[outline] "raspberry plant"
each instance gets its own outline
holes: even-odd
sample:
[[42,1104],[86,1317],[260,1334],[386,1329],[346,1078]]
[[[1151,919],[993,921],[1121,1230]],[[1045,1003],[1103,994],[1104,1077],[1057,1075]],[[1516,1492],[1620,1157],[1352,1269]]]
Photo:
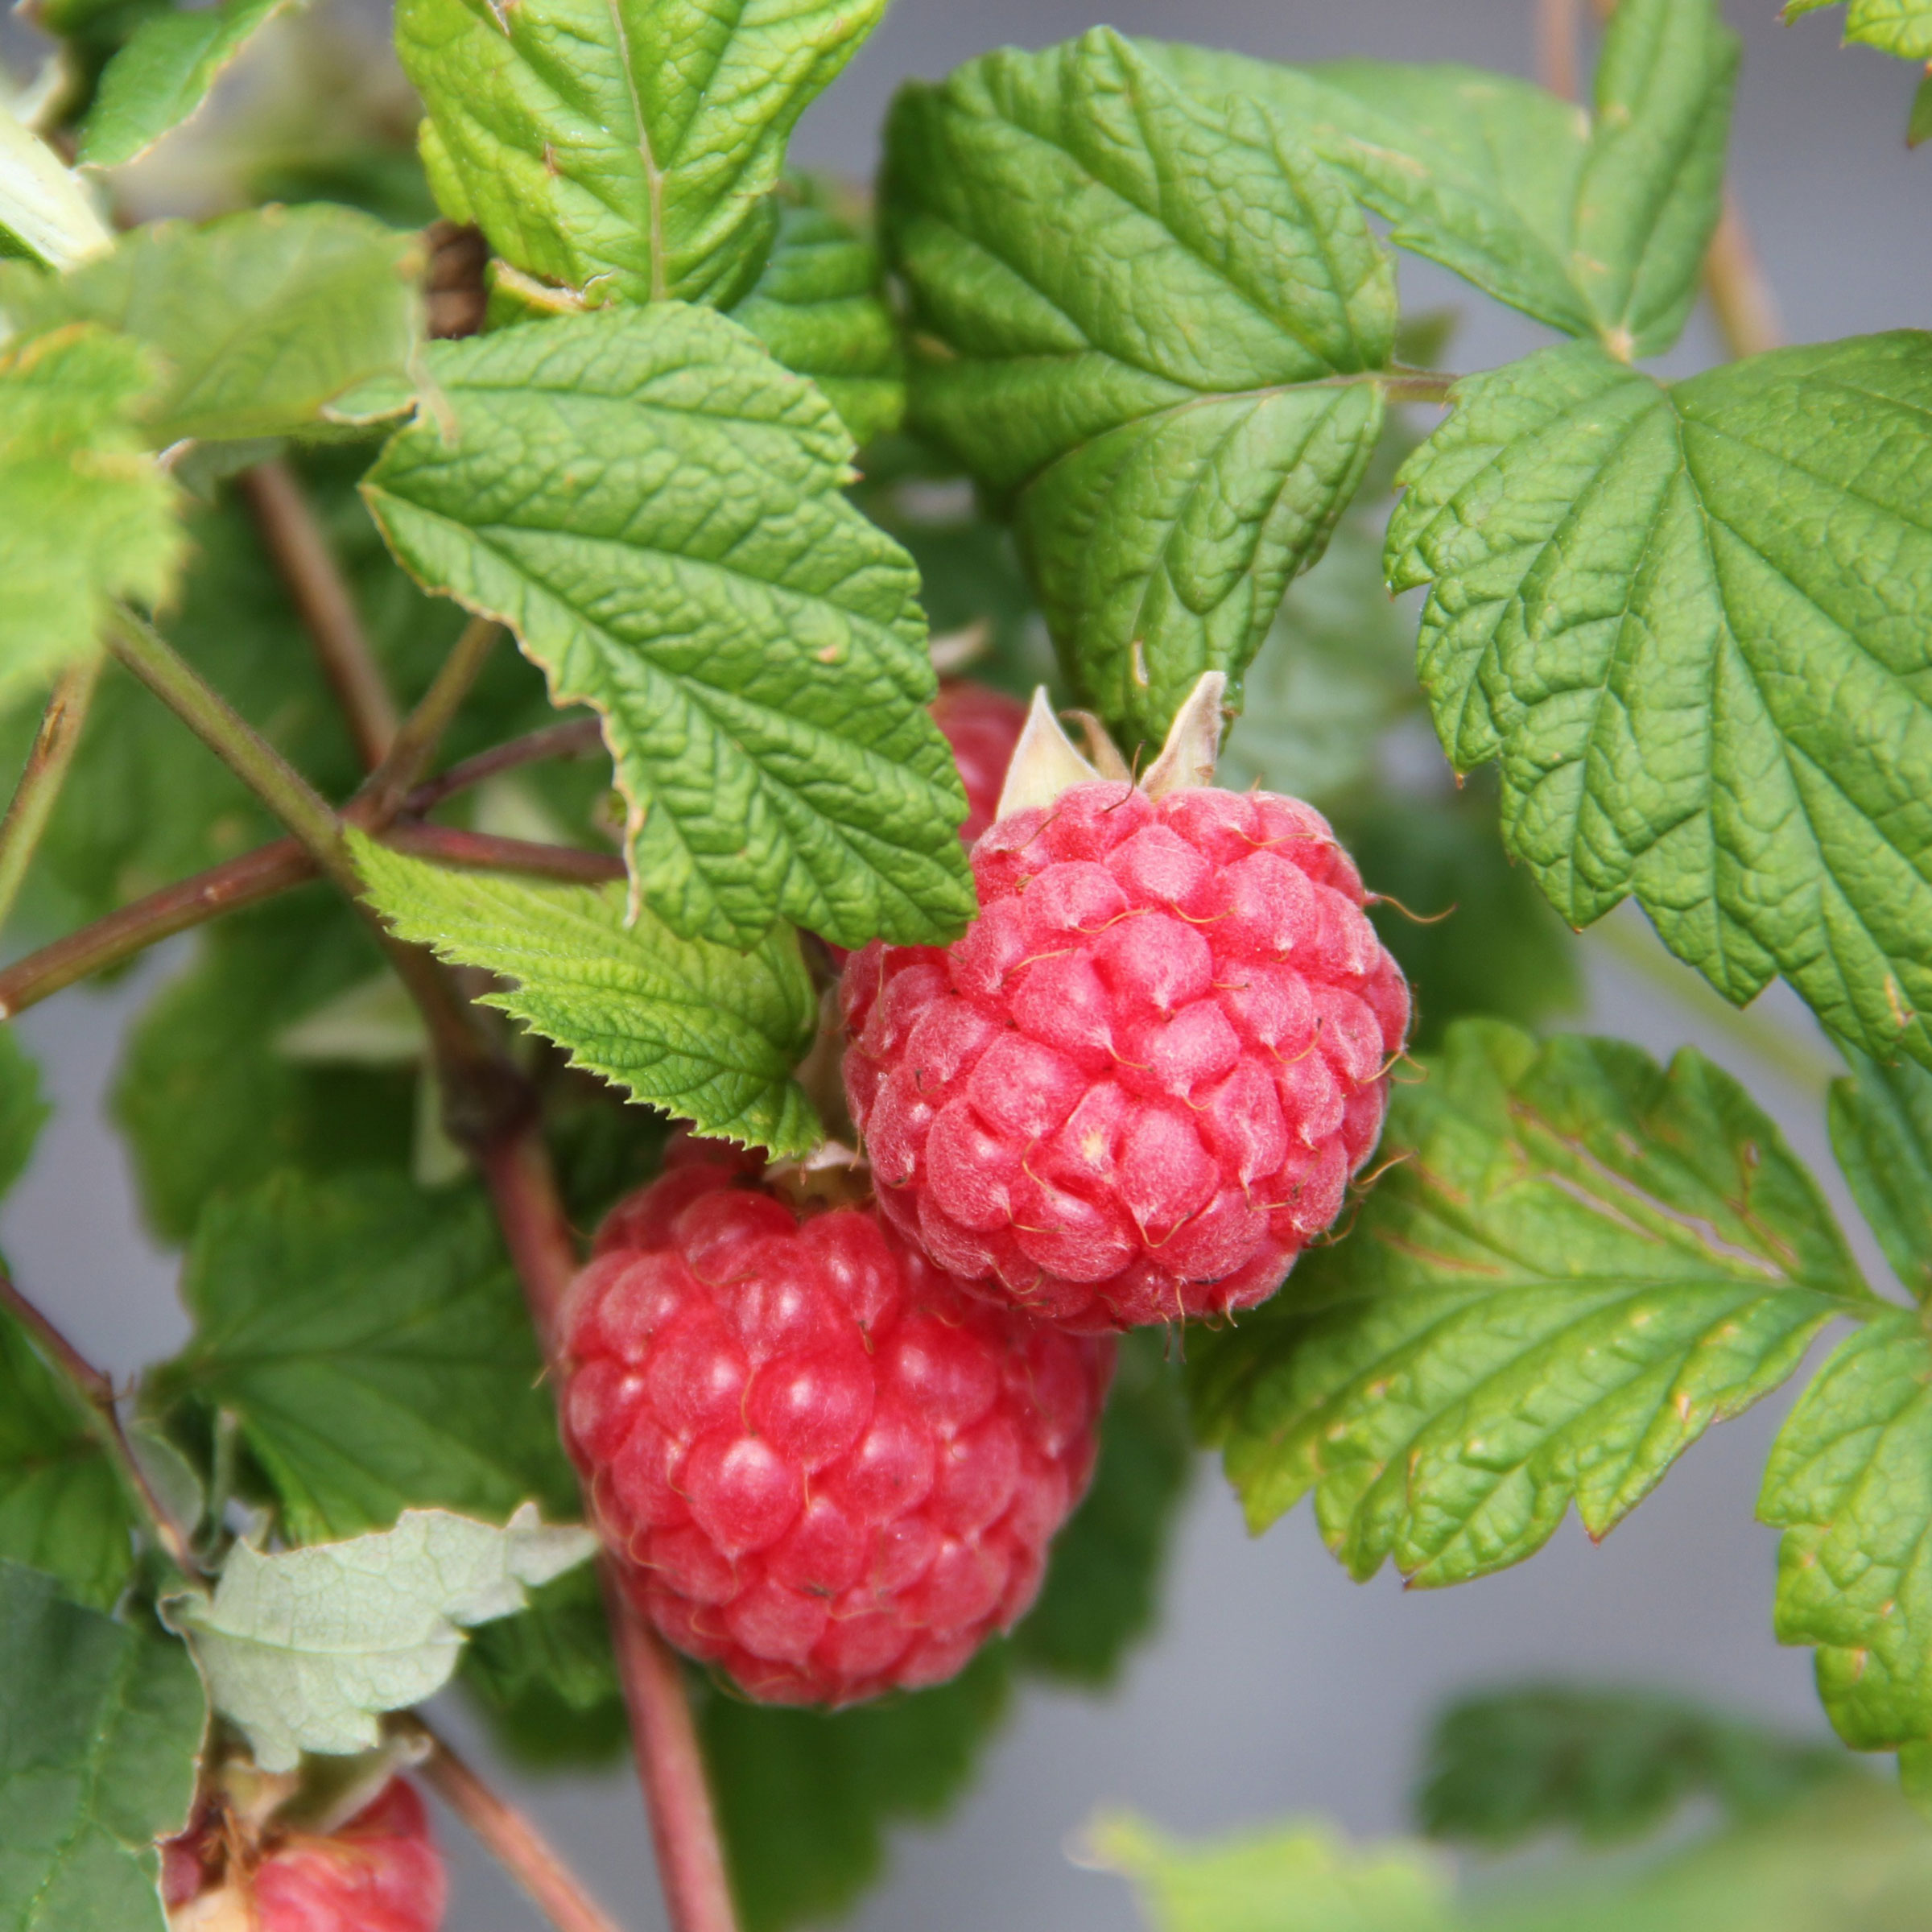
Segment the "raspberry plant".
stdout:
[[[1608,1532],[1706,1430],[1779,1386],[1834,1332],[1772,1452],[1760,1513],[1785,1531],[1775,1629],[1810,1647],[1839,1734],[1932,1790],[1932,335],[1778,346],[1723,173],[1738,51],[1712,0],[1623,0],[1608,13],[1589,107],[1513,77],[1363,61],[1302,68],[1113,34],[980,58],[897,101],[875,195],[787,167],[790,134],[877,23],[885,2],[397,0],[395,43],[414,101],[320,89],[327,39],[283,23],[285,98],[209,141],[189,122],[275,1],[35,0],[51,58],[0,130],[0,688],[21,778],[0,832],[6,1018],[193,928],[192,950],[130,1034],[114,1104],[152,1228],[181,1250],[189,1344],[118,1388],[48,1319],[53,1283],[0,1286],[0,1924],[40,1932],[269,1925],[434,1925],[443,1888],[412,1776],[477,1829],[565,1932],[613,1922],[414,1708],[456,1678],[513,1757],[587,1761],[633,1739],[672,1921],[687,1932],[823,1918],[864,1885],[893,1817],[941,1806],[1026,1679],[1104,1684],[1151,1618],[1189,1435],[1216,1445],[1257,1530],[1302,1499],[1350,1572],[1461,1583],[1534,1554],[1568,1510]],[[1746,1092],[1705,1059],[1546,1030],[1575,989],[1567,936],[1631,898],[1676,956],[1740,1005],[1781,976],[1843,1049],[1831,1137],[1897,1284],[1866,1282],[1817,1185]],[[1398,311],[1397,252],[1426,255],[1558,338],[1505,369],[1451,376],[1440,325]],[[1106,1842],[1190,1926],[1233,1923],[1220,1874],[1122,1826]],[[143,155],[199,142],[229,213],[134,222]],[[44,1111],[31,1063],[0,1045],[0,1170],[18,1176]],[[1932,54],[1924,0],[1851,0],[1847,33],[1914,60]],[[1684,328],[1703,282],[1734,357],[1679,382],[1646,372]],[[1426,712],[1464,788],[1399,782],[1383,741]],[[1333,1861],[1302,1840],[1229,1856],[1286,1893]]]

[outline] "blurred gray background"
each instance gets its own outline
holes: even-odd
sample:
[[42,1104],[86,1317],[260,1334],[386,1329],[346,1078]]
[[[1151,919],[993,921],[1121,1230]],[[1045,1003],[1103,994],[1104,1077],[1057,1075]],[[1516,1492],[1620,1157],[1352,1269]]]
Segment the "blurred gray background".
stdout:
[[[1406,1594],[1390,1576],[1355,1587],[1324,1553],[1304,1509],[1253,1542],[1215,1468],[1203,1463],[1172,1563],[1161,1626],[1107,1698],[1030,1690],[988,1754],[975,1790],[940,1824],[898,1833],[887,1876],[849,1922],[865,1932],[1125,1932],[1137,1919],[1124,1885],[1076,1868],[1066,1852],[1098,1806],[1123,1803],[1184,1833],[1319,1810],[1359,1835],[1402,1829],[1416,1752],[1429,1716],[1452,1692],[1535,1676],[1666,1684],[1804,1730],[1821,1732],[1806,1654],[1779,1649],[1769,1625],[1776,1538],[1752,1520],[1757,1480],[1783,1400],[1715,1431],[1615,1536],[1594,1549],[1571,1522],[1529,1567],[1454,1591]],[[1837,11],[1781,28],[1772,0],[1725,0],[1748,48],[1733,148],[1735,180],[1794,341],[1932,322],[1932,260],[1926,221],[1932,159],[1902,147],[1913,71],[1865,50],[1837,51]],[[1533,0],[897,0],[886,23],[803,126],[793,152],[801,161],[869,174],[882,112],[894,86],[1003,42],[1042,45],[1105,19],[1119,27],[1300,61],[1349,54],[1457,60],[1526,74],[1534,65]],[[60,1113],[0,1227],[17,1274],[97,1362],[125,1372],[174,1348],[184,1332],[169,1261],[143,1236],[101,1106],[120,1021],[182,956],[166,953],[110,996],[72,992],[25,1016],[21,1031],[44,1063]],[[1744,1079],[1820,1171],[1830,1174],[1821,1097],[1833,1061],[1801,1007],[1776,989],[1753,1010],[1758,1039],[1663,956],[1628,909],[1583,943],[1591,997],[1578,1025],[1637,1039],[1660,1054],[1695,1042]],[[663,1923],[634,1785],[618,1777],[522,1780],[519,1792],[621,1919],[640,1931]],[[1501,362],[1547,338],[1429,266],[1404,262],[1405,299],[1463,312],[1450,361],[1465,371]],[[451,1820],[444,1823],[456,1877],[451,1932],[529,1932],[540,1922]],[[1716,341],[1700,315],[1668,366],[1690,370],[1718,358]],[[1855,1228],[1861,1253],[1883,1280],[1871,1243]]]

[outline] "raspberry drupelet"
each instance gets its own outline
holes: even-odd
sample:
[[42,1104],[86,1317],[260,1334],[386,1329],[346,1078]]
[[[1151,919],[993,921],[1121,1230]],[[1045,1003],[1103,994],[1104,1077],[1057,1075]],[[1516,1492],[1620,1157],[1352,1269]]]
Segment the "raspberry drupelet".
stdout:
[[1279,1286],[1301,1249],[1331,1224],[1383,1125],[1388,1066],[1402,1048],[1410,1006],[1403,976],[1368,922],[1360,877],[1319,812],[1285,796],[1195,787],[1153,797],[1129,784],[1084,782],[997,822],[972,850],[980,914],[951,948],[865,947],[844,968],[847,1091],[886,1215],[937,1264],[993,1299],[1084,1332],[1229,1312],[1260,1302]]
[[431,1835],[425,1806],[412,1785],[398,1777],[346,1823],[327,1831],[259,1830],[214,1811],[163,1847],[163,1894],[171,1932],[436,1932],[444,1919],[448,1888],[444,1864]]
[[675,1147],[665,1174],[613,1210],[565,1306],[564,1426],[606,1545],[620,1558],[631,1598],[675,1648],[719,1667],[754,1699],[837,1706],[951,1678],[991,1634],[1009,1629],[1037,1595],[1049,1542],[1087,1487],[1112,1348],[1042,1327],[971,1298],[884,1225],[870,1207],[800,1215],[713,1143]]

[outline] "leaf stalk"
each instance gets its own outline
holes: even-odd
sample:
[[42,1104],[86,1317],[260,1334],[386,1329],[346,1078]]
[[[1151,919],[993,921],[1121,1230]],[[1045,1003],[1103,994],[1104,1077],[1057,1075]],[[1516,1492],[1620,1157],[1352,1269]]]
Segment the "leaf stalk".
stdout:
[[363,625],[349,584],[299,480],[285,462],[275,459],[243,472],[239,481],[275,565],[299,612],[322,669],[341,705],[365,768],[377,768],[384,760],[399,731],[399,710]]
[[101,658],[93,653],[63,672],[49,698],[23,772],[0,827],[0,927],[10,917],[76,754],[98,678]]
[[36,1351],[65,1386],[71,1401],[87,1421],[93,1435],[163,1554],[184,1576],[196,1579],[204,1575],[188,1534],[160,1499],[135,1455],[121,1420],[115,1391],[109,1378],[88,1360],[3,1272],[0,1272],[0,1304],[27,1334]]
[[617,1924],[591,1897],[534,1822],[490,1788],[439,1732],[417,1714],[395,1719],[392,1728],[419,1737],[429,1750],[416,1772],[519,1885],[558,1932],[618,1932]]

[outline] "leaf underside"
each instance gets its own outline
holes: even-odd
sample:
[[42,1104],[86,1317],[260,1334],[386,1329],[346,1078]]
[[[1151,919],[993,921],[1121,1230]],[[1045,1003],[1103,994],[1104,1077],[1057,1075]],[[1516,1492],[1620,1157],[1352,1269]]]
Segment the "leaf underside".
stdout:
[[1408,490],[1389,530],[1389,570],[1398,588],[1431,583],[1419,644],[1419,668],[1443,743],[1459,769],[1500,759],[1505,838],[1572,924],[1587,925],[1633,892],[1671,949],[1740,1005],[1781,972],[1839,1036],[1885,1060],[1905,1051],[1932,1063],[1932,514],[1922,481],[1925,418],[1932,404],[1932,336],[1904,332],[1760,356],[1666,388],[1583,345],[1551,350],[1457,386],[1455,413],[1405,468]]
[[0,312],[24,336],[75,321],[95,321],[149,345],[162,360],[165,377],[141,402],[138,418],[151,444],[160,448],[184,439],[251,439],[328,431],[327,406],[367,381],[407,374],[421,326],[414,284],[422,266],[417,237],[394,231],[352,209],[320,204],[238,212],[200,226],[171,221],[139,228],[109,254],[56,281],[19,265],[0,270]]
[[1235,1328],[1202,1335],[1188,1362],[1198,1427],[1219,1444],[1253,1527],[1263,1528],[1312,1490],[1322,1534],[1354,1575],[1368,1577],[1386,1559],[1418,1585],[1454,1583],[1521,1560],[1546,1542],[1571,1501],[1592,1536],[1606,1534],[1711,1422],[1734,1415],[1780,1383],[1834,1315],[1875,1308],[1816,1187],[1765,1117],[1730,1078],[1688,1049],[1663,1071],[1633,1046],[1569,1035],[1538,1044],[1513,1026],[1470,1020],[1455,1025],[1426,1082],[1397,1091],[1381,1158],[1392,1162],[1345,1240],[1306,1256],[1279,1296]]
[[154,367],[138,345],[83,322],[0,348],[0,704],[15,700],[93,650],[113,600],[126,596],[157,602],[171,588],[182,549],[173,486],[145,455],[130,420],[154,379]]

